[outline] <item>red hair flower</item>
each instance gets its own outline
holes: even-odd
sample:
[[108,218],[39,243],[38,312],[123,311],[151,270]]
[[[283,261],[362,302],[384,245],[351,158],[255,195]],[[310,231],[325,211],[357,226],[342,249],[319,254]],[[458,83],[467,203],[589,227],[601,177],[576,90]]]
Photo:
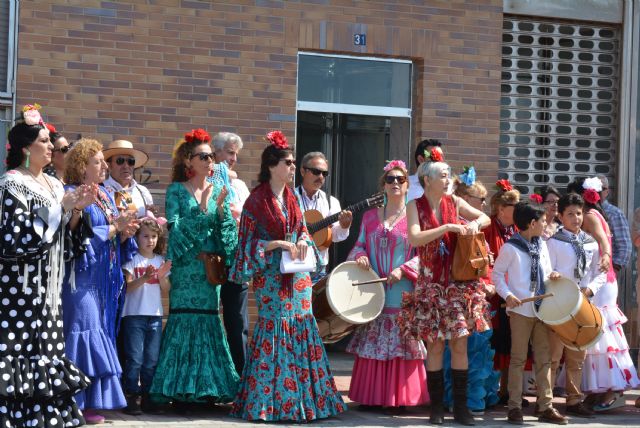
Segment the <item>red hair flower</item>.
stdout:
[[534,193],[534,194],[529,195],[529,199],[533,202],[537,204],[541,204],[543,203],[543,199],[541,195],[537,194]]
[[441,150],[438,148],[432,148],[429,152],[425,151],[424,156],[428,161],[435,162],[443,162],[444,160],[443,154]]
[[189,133],[185,134],[184,139],[185,137],[185,141],[190,143],[196,141],[204,143],[212,141],[210,136],[207,132],[206,130],[199,128],[198,129],[194,129]]
[[505,192],[513,190],[513,187],[511,183],[506,179],[501,179],[503,180],[498,180],[496,183],[497,188]]
[[49,130],[50,134],[57,133],[57,131],[54,125],[50,123],[45,123],[46,128]]
[[600,201],[600,197],[598,192],[594,189],[585,189],[583,192],[583,197],[585,201],[593,205],[594,205]]
[[289,147],[287,139],[283,133],[279,130],[275,130],[268,133],[266,137],[269,142],[276,148],[281,150],[288,149]]

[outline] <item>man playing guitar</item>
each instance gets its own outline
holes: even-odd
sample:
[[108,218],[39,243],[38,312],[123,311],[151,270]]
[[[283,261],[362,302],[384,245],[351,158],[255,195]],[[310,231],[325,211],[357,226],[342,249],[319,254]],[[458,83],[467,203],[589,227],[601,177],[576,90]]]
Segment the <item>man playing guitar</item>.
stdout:
[[[332,238],[332,242],[341,242],[348,238],[349,234],[349,229],[352,222],[352,211],[342,211],[339,201],[335,197],[329,196],[321,189],[329,172],[328,162],[324,154],[320,152],[309,152],[302,159],[300,171],[302,178],[302,183],[297,189],[300,199],[300,207],[303,213],[308,210],[317,210],[325,217],[339,212],[338,221],[331,226]],[[328,248],[320,248],[320,252],[323,267],[321,272],[311,276],[314,283],[326,274],[326,267],[328,263]]]

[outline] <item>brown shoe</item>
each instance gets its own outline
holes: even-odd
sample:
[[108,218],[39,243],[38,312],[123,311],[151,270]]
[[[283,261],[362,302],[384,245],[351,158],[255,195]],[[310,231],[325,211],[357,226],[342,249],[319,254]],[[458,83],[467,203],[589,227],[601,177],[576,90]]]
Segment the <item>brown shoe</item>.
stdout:
[[581,402],[576,403],[578,404],[570,405],[566,405],[566,413],[570,415],[579,417],[588,418],[595,418],[594,412],[586,406]]
[[523,425],[524,423],[523,417],[522,410],[518,408],[513,408],[508,411],[508,423],[513,424],[519,425]]
[[561,425],[566,425],[568,422],[568,418],[560,414],[555,408],[551,407],[544,411],[538,419],[541,422],[546,422]]
[[536,417],[540,417],[544,413],[539,407],[536,402],[536,404],[534,408],[533,416]]

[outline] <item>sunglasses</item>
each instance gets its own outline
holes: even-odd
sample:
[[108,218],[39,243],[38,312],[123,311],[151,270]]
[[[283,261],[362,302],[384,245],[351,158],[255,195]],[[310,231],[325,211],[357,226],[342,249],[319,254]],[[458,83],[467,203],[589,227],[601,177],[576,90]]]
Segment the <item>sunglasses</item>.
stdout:
[[403,184],[406,183],[407,179],[407,178],[403,176],[387,175],[389,176],[385,176],[384,181],[388,184],[392,184],[397,181],[399,184]]
[[310,172],[314,175],[316,176],[323,175],[321,176],[326,177],[329,175],[329,171],[323,170],[318,169],[309,167],[304,167],[305,169],[306,170]]
[[293,159],[281,159],[280,161],[285,163],[288,167],[292,166],[295,162],[295,160]]
[[486,201],[486,198],[484,197],[479,197],[470,195],[471,198],[477,199],[483,203],[483,205]]
[[60,148],[55,148],[51,151],[54,152],[58,152],[58,151],[64,154],[66,154],[72,147],[71,145],[67,145]]
[[133,158],[129,158],[119,157],[115,159],[116,164],[120,166],[121,166],[126,162],[128,165],[133,167],[135,164],[135,159]]
[[191,155],[190,159],[192,159],[198,156],[201,161],[214,160],[214,154],[209,152],[202,152],[198,153]]

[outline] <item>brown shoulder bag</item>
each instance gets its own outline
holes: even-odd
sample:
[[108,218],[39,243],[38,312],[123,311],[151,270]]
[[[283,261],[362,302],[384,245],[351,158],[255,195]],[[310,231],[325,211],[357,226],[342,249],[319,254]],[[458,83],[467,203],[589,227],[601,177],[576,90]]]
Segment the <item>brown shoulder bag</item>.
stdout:
[[226,283],[228,274],[226,265],[225,264],[225,260],[223,256],[213,253],[206,253],[204,252],[199,254],[198,258],[202,260],[204,264],[206,276],[208,281],[211,285],[218,285]]
[[461,234],[457,236],[457,241],[454,253],[452,267],[452,276],[455,281],[471,281],[487,275],[490,262],[490,258],[488,253],[485,236],[481,231],[475,234],[463,235]]

